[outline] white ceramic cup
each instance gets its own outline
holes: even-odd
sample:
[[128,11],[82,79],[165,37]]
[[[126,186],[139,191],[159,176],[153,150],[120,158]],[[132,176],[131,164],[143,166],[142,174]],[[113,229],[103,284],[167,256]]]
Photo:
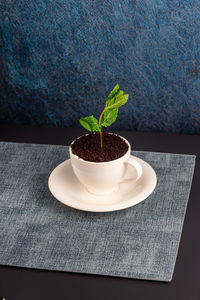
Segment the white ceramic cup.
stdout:
[[131,154],[131,147],[128,141],[124,138],[120,136],[128,145],[128,151],[121,157],[117,159],[111,161],[105,162],[92,162],[84,160],[80,158],[76,155],[72,153],[71,146],[75,141],[72,142],[69,148],[70,157],[71,161],[72,168],[79,181],[84,185],[88,192],[97,195],[105,195],[113,192],[118,190],[119,184],[125,181],[124,177],[126,172],[127,165],[130,165],[134,170],[135,175],[133,179],[128,179],[133,181],[134,183],[138,181],[142,175],[142,168],[140,164]]

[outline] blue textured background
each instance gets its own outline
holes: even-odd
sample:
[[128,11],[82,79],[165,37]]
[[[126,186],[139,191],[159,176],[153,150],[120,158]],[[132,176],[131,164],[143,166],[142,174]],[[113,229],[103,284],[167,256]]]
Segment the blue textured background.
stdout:
[[200,2],[196,0],[139,0],[83,0],[20,0],[16,1],[6,0],[1,0],[0,4],[1,18],[1,75],[0,121],[5,121],[23,124],[43,124],[57,126],[79,126],[78,119],[83,116],[94,114],[97,118],[103,107],[106,96],[116,83],[130,95],[128,104],[120,109],[118,118],[112,128],[196,133],[200,134]]

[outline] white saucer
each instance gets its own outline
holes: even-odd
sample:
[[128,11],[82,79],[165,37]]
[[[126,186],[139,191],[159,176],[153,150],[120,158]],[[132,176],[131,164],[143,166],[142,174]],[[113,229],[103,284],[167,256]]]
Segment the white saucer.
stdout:
[[128,167],[126,174],[126,179],[125,183],[121,183],[117,192],[104,196],[96,196],[88,192],[82,184],[78,180],[74,174],[71,165],[70,159],[65,161],[56,167],[49,176],[48,185],[51,192],[56,199],[65,204],[76,209],[93,212],[106,212],[119,210],[127,208],[135,205],[139,203],[148,197],[152,193],[155,188],[157,181],[156,173],[151,166],[144,161],[136,157],[133,157],[142,165],[143,171],[142,176],[137,183],[133,183],[131,179],[131,167]]

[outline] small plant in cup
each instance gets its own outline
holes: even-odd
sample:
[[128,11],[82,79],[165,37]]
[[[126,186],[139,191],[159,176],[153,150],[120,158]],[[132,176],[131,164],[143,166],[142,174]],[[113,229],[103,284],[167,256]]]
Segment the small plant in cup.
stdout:
[[81,118],[79,121],[82,126],[87,130],[91,132],[99,132],[100,136],[100,143],[101,149],[103,148],[102,129],[102,127],[107,127],[114,123],[116,120],[118,113],[118,108],[122,106],[127,102],[129,94],[125,94],[125,92],[121,90],[119,92],[119,85],[117,84],[109,94],[105,103],[105,107],[102,112],[98,120],[92,115],[87,117]]
[[[89,193],[96,195],[106,195],[118,191],[120,184],[126,182],[124,178],[127,168],[129,164],[134,171],[134,175],[131,179],[132,182],[137,182],[142,175],[142,168],[139,162],[131,154],[131,147],[129,142],[122,136],[112,133],[107,133],[103,132],[103,142],[102,139],[102,127],[107,127],[114,123],[118,114],[118,108],[126,103],[129,95],[124,93],[124,91],[119,91],[119,85],[117,84],[108,96],[103,110],[98,121],[93,115],[91,116],[80,119],[81,125],[91,133],[79,137],[71,143],[69,149],[71,164],[73,172]],[[100,144],[99,141],[99,134],[100,136]]]

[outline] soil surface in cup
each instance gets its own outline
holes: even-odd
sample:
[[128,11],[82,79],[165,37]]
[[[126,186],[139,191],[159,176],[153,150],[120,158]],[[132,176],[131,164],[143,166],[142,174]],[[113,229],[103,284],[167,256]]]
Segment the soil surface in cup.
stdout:
[[90,133],[75,140],[75,142],[71,145],[72,153],[83,159],[87,161],[96,162],[105,162],[114,160],[119,158],[123,156],[128,150],[128,145],[122,138],[115,134],[109,134],[104,132],[102,133],[103,139],[103,148],[101,148],[100,143],[100,134],[98,133]]

